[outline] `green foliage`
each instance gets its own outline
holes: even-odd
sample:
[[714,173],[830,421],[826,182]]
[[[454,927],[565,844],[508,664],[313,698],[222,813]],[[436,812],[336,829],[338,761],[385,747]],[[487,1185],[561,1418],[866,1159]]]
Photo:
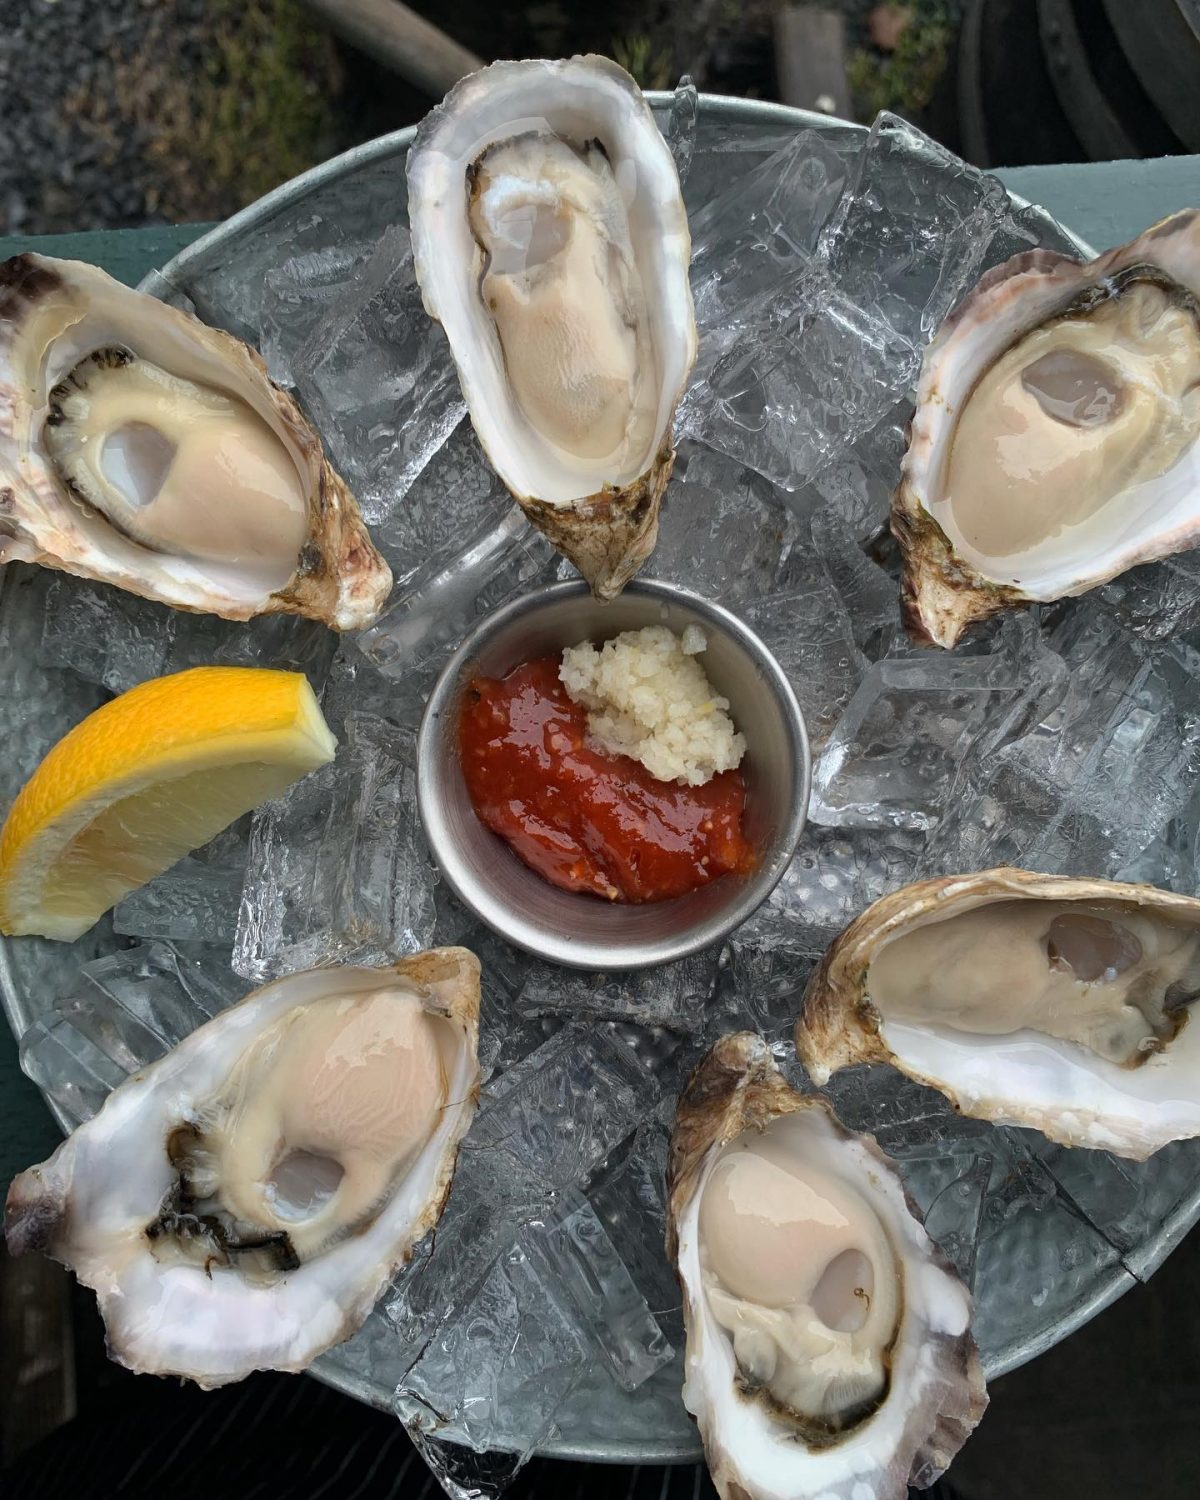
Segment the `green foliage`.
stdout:
[[140,127],[148,138],[148,153],[158,161],[162,179],[159,208],[169,218],[222,217],[321,160],[331,150],[334,120],[331,101],[341,84],[336,54],[330,36],[312,23],[297,0],[211,0],[202,33],[181,35],[162,12],[155,13],[136,56],[122,67],[119,82],[120,111],[128,124]]
[[656,47],[649,36],[641,34],[612,38],[611,55],[633,77],[640,87],[648,90],[669,88],[674,82],[674,67],[672,58],[666,50]]
[[247,5],[237,0],[220,0],[213,8],[218,18],[214,52],[207,59],[206,78],[196,91],[196,107],[192,125],[197,148],[221,181],[237,182],[248,201],[313,165],[319,157],[322,138],[330,129],[330,105],[320,77],[330,71],[329,39],[306,20],[297,0],[262,0]]
[[950,6],[927,0],[924,5],[913,6],[913,18],[903,32],[894,52],[888,54],[869,49],[858,49],[852,53],[846,70],[859,118],[868,121],[882,110],[894,110],[907,115],[915,114],[927,107],[945,70],[954,36]]

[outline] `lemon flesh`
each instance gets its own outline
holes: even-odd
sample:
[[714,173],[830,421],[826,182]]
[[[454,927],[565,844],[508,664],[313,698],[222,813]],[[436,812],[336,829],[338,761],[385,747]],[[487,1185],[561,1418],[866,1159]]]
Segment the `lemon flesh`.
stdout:
[[333,759],[336,744],[304,675],[265,669],[202,667],[142,683],[94,712],[50,750],[15,801],[0,834],[0,931],[7,935],[32,934],[69,942],[83,934],[112,906],[263,801],[276,797],[301,776]]

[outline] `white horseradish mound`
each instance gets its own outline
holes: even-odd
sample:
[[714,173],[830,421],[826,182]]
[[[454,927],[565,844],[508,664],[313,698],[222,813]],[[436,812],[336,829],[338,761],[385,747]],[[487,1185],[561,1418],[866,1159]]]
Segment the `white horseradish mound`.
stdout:
[[602,750],[639,760],[657,779],[703,785],[719,772],[738,766],[745,752],[745,738],[734,730],[727,699],[715,694],[696,656],[707,648],[706,636],[698,626],[688,625],[681,639],[664,626],[649,626],[608,639],[598,651],[589,640],[564,650],[559,675],[573,701],[588,709],[588,733]]

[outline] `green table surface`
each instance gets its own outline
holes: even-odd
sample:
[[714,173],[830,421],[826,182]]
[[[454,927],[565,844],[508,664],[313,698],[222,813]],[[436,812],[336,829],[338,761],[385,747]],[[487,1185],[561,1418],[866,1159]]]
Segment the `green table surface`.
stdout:
[[[1043,206],[1098,250],[1123,242],[1162,216],[1183,207],[1200,205],[1200,155],[1150,160],[1000,169],[995,174],[1013,191]],[[136,284],[149,270],[159,267],[211,226],[199,224],[113,231],[88,231],[56,236],[0,237],[0,260],[26,249],[96,263],[127,284]],[[49,1155],[59,1139],[59,1131],[34,1086],[20,1073],[15,1042],[0,1022],[0,1187],[18,1170]]]

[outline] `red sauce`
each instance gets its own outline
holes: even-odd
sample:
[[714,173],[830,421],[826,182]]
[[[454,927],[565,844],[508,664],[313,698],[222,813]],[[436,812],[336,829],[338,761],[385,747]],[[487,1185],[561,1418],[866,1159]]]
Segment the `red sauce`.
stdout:
[[755,857],[740,828],[746,793],[740,770],[721,772],[700,788],[658,780],[632,758],[607,754],[587,744],[587,712],[572,701],[558,677],[559,659],[550,656],[519,667],[503,679],[477,678],[469,685],[459,727],[460,757],[468,792],[477,815],[543,878],[562,889],[592,893],[612,901],[652,902],[685,894],[728,872],[751,870]]

